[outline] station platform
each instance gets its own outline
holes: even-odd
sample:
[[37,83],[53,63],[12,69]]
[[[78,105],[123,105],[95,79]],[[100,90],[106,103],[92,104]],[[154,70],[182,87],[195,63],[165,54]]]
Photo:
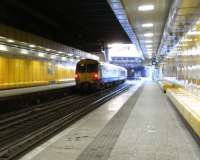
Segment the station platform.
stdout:
[[29,153],[20,158],[20,160],[42,160],[46,159],[51,160],[130,160],[200,160],[200,147],[196,140],[192,135],[184,123],[174,107],[169,101],[167,97],[162,91],[157,83],[150,81],[134,86],[124,93],[114,98],[86,116],[54,137],[33,150]]
[[44,91],[48,91],[56,89],[60,89],[66,87],[73,86],[75,85],[75,81],[74,80],[70,80],[68,81],[64,82],[66,83],[54,84],[41,86],[37,86],[24,88],[11,89],[7,90],[0,90],[0,99],[3,98],[14,96],[22,95],[26,94],[39,92]]

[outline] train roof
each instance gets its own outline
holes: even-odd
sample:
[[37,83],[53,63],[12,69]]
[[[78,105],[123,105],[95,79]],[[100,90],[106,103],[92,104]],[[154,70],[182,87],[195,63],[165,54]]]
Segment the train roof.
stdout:
[[79,64],[82,63],[87,63],[91,62],[100,64],[105,66],[112,67],[112,68],[115,67],[123,69],[126,69],[123,67],[112,64],[104,62],[101,62],[97,60],[91,59],[83,59],[78,62]]
[[91,62],[98,62],[99,64],[99,61],[92,59],[83,59],[78,62],[78,63]]

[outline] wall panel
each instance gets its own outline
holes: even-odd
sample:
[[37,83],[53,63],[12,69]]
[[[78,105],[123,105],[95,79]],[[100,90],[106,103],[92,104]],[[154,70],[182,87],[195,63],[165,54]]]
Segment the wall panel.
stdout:
[[12,56],[0,56],[0,89],[16,88],[20,87],[24,87],[31,86],[48,84],[54,82],[61,82],[65,80],[74,78],[74,70],[69,68],[66,66],[61,66],[57,64],[54,64],[54,63],[41,60],[36,60],[28,58],[19,58]]

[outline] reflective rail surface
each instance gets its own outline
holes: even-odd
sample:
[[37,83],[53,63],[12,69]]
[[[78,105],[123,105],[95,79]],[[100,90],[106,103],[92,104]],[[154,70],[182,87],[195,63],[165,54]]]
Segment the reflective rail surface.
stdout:
[[57,100],[38,105],[25,109],[4,115],[0,116],[0,159],[5,160],[9,160],[20,156],[23,152],[48,138],[72,123],[96,108],[110,99],[128,89],[131,86],[128,84],[122,84],[122,85],[86,95],[82,96],[78,95],[70,95]]

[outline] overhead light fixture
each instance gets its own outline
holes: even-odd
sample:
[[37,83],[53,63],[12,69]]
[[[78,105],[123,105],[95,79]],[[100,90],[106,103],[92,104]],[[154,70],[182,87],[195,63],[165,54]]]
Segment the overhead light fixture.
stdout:
[[29,54],[28,50],[25,49],[21,49],[20,53],[21,51],[21,53],[27,55],[25,54]]
[[58,53],[60,54],[64,52],[60,51]]
[[47,48],[44,50],[48,51],[52,50]]
[[146,5],[140,5],[138,8],[139,11],[149,11],[154,10],[155,6],[154,8],[154,5],[150,4]]
[[144,36],[147,37],[153,37],[153,33],[145,33]]
[[71,53],[69,53],[68,56],[73,56],[73,54]]
[[16,42],[15,41],[11,39],[8,39],[7,42],[12,43]]
[[39,52],[38,55],[40,57],[44,57],[45,55],[45,53],[41,52]]
[[3,45],[0,45],[0,51],[8,51],[8,50],[7,46]]
[[60,58],[64,61],[68,59],[65,57]]
[[154,25],[153,23],[146,23],[142,24],[142,27],[146,28],[151,27],[155,26]]
[[30,44],[29,47],[33,48],[37,47],[33,44]]
[[145,43],[153,43],[153,41],[151,40],[146,40]]
[[21,44],[26,45],[28,44],[24,42],[20,42]]

